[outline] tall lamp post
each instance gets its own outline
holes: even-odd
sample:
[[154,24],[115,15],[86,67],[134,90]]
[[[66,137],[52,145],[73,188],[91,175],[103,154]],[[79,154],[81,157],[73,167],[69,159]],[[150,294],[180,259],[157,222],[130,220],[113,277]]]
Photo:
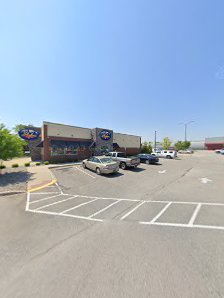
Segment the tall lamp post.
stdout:
[[157,131],[155,131],[155,136],[154,147],[156,151],[156,147],[157,137]]
[[185,140],[186,143],[187,140],[187,129],[188,125],[189,125],[195,122],[196,121],[190,121],[188,122],[182,122],[178,124],[183,125],[184,125]]

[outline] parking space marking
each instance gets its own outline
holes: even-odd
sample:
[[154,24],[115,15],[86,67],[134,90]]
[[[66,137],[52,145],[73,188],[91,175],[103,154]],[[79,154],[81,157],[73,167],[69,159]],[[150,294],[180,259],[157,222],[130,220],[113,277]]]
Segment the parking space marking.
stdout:
[[52,194],[59,194],[59,192],[42,192],[40,193],[32,193],[32,195],[39,195]]
[[37,200],[30,202],[30,204],[34,204],[34,203],[43,201],[48,200],[52,198],[54,198],[60,196],[65,196],[68,194],[59,194],[45,198]]
[[189,225],[193,226],[191,225],[193,225],[196,218],[201,208],[202,204],[201,203],[197,205],[191,218],[188,224]]
[[206,229],[223,230],[224,230],[224,228],[223,226],[219,226],[203,225],[193,225],[185,224],[173,223],[169,223],[153,222],[155,223],[147,222],[140,222],[138,223],[144,225],[161,226],[178,227],[191,228]]
[[170,202],[167,204],[166,205],[155,217],[151,220],[151,223],[153,223],[165,212],[172,203],[173,202]]
[[25,211],[28,211],[30,202],[30,194],[28,191],[27,196],[27,200],[26,204]]
[[44,214],[51,215],[61,216],[65,217],[69,217],[78,219],[82,219],[92,221],[101,222],[104,220],[99,219],[86,217],[82,216],[75,215],[64,213],[60,213],[47,211],[32,209],[28,209],[27,211],[34,213]]
[[128,217],[130,215],[135,211],[146,202],[144,201],[141,202],[141,203],[136,206],[131,210],[125,214],[120,218],[121,221]]
[[83,170],[79,169],[81,168],[75,167],[73,167],[85,174],[89,176],[90,176],[90,177],[95,179],[96,177],[91,175],[91,174],[88,173]]
[[55,184],[59,190],[62,195],[63,193],[63,192],[61,188],[57,182]]
[[86,202],[80,204],[72,207],[72,208],[67,209],[59,213],[60,214],[64,214],[72,210],[74,210],[78,208],[88,204],[92,202],[99,200],[97,199],[93,199],[93,200]]
[[34,210],[40,210],[50,206],[52,206],[63,202],[71,200],[77,197],[77,195],[76,195],[74,196],[73,196],[69,198],[54,202],[50,204],[45,205],[37,208]]
[[88,196],[86,195],[78,195],[79,197],[88,198],[95,198],[103,200],[114,200],[123,201],[142,202],[142,200],[134,199],[127,199],[117,198],[113,198],[107,197],[109,198],[103,197]]
[[[53,215],[75,218],[76,219],[90,220],[98,222],[103,222],[106,218],[102,219],[96,218],[97,215],[102,213],[108,209],[122,201],[135,202],[137,205],[122,216],[119,220],[124,220],[130,215],[143,205],[147,203],[161,203],[165,204],[161,211],[150,221],[142,221],[137,219],[137,222],[142,225],[161,226],[189,228],[220,230],[224,231],[224,226],[220,225],[221,226],[214,225],[194,224],[195,221],[200,213],[201,207],[206,206],[224,206],[224,203],[213,203],[207,202],[203,203],[201,202],[171,201],[151,200],[145,201],[138,199],[116,198],[97,197],[93,196],[74,194],[69,194],[65,193],[61,190],[60,186],[55,184],[59,191],[54,195],[48,195],[54,192],[37,192],[33,193],[29,192],[27,194],[27,200],[25,210],[33,213]],[[161,222],[157,221],[166,211],[172,203],[174,204],[191,205],[195,205],[195,207],[188,223],[175,223],[164,221],[166,222]],[[96,201],[101,201],[104,200],[111,200],[115,201],[105,207],[88,216],[74,215],[68,212],[81,207],[89,204]],[[80,204],[67,209],[61,212],[55,212],[44,210],[42,209],[49,207],[71,200],[71,201],[77,197],[85,199],[89,199],[88,202],[84,202]],[[34,209],[30,208],[34,203],[40,202],[44,202],[51,199],[53,199],[52,203]],[[31,199],[37,198],[36,195],[42,195],[42,198],[37,200],[31,201]],[[56,201],[59,196],[62,196],[59,201]]]
[[120,202],[121,201],[116,201],[114,202],[102,209],[96,212],[89,216],[89,218],[91,218],[103,212],[111,207],[116,204]]

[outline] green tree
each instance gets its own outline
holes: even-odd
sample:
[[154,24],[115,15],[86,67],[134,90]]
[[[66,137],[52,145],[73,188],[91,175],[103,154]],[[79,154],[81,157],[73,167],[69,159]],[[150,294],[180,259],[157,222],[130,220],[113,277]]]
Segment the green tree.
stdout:
[[188,149],[191,145],[191,142],[187,141],[179,141],[175,143],[175,148],[177,151],[184,150]]
[[35,127],[31,124],[26,125],[24,124],[18,124],[14,126],[13,129],[14,132],[17,133],[21,130],[28,126],[29,127]]
[[21,139],[16,135],[11,134],[9,130],[3,125],[5,124],[0,124],[0,163],[2,166],[2,161],[16,157],[19,157],[23,155],[23,153],[24,141]]
[[188,149],[191,145],[191,142],[189,141],[184,141],[183,144],[184,150]]
[[170,147],[172,143],[172,141],[167,137],[166,136],[163,140],[162,145],[163,149],[168,150]]
[[152,147],[151,142],[144,142],[141,147],[141,152],[143,153],[147,153],[148,154],[152,152]]
[[177,152],[178,151],[183,150],[183,142],[181,141],[177,141],[174,146]]

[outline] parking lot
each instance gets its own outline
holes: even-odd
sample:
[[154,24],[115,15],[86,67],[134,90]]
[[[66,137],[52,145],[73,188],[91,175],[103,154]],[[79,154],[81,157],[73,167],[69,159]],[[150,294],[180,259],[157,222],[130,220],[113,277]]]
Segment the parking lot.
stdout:
[[58,183],[31,193],[0,197],[0,233],[1,237],[0,260],[0,296],[8,298],[15,297],[29,298],[34,297],[84,297],[119,297],[210,298],[224,297],[223,273],[224,269],[224,195],[223,175],[224,157],[213,152],[197,152],[193,155],[184,155],[175,160],[160,160],[160,165],[141,165],[138,169],[122,170],[116,175],[100,176],[77,165],[70,167],[58,167],[51,170]]
[[57,216],[74,218],[74,220],[82,219],[90,221],[104,222],[127,221],[143,225],[155,225],[163,227],[210,229],[224,230],[224,189],[222,175],[224,160],[222,156],[209,152],[198,152],[193,155],[181,155],[175,160],[160,159],[160,164],[156,165],[141,164],[137,169],[121,170],[116,174],[100,176],[93,172],[83,168],[79,165],[72,167],[65,167],[52,169],[54,175],[58,181],[56,185],[28,194],[26,210],[36,213]]

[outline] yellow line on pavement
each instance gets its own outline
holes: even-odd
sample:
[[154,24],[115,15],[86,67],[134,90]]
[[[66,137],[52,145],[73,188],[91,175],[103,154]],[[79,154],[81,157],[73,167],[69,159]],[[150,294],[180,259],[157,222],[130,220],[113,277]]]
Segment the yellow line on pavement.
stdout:
[[56,183],[58,181],[56,180],[52,180],[52,181],[42,186],[30,189],[28,189],[28,192],[33,192],[47,187]]

